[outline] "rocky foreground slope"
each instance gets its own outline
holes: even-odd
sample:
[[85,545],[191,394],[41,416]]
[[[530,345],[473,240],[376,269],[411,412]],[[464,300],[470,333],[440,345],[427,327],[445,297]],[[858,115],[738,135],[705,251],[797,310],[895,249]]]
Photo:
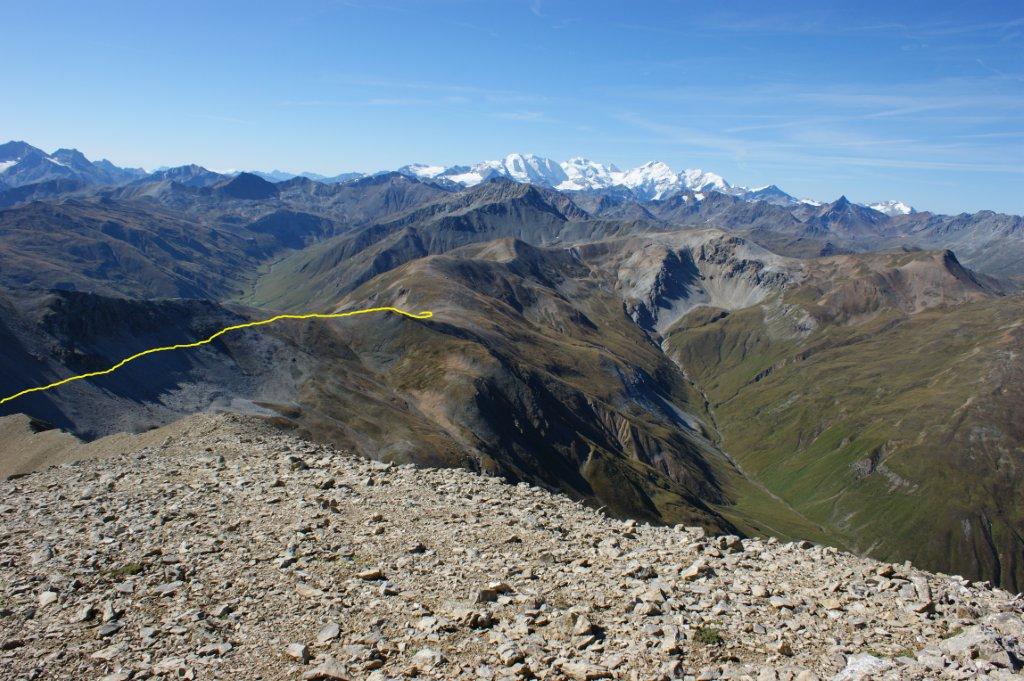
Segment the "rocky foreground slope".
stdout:
[[984,584],[861,558],[811,544],[705,536],[701,530],[626,523],[524,484],[513,486],[461,470],[433,470],[376,463],[297,439],[257,420],[231,416],[199,416],[176,425],[158,447],[152,433],[140,436],[135,452],[70,463],[0,483],[0,677],[14,679],[162,678],[237,679],[543,678],[548,679],[742,679],[965,678],[1012,675],[1024,659],[1022,599]]

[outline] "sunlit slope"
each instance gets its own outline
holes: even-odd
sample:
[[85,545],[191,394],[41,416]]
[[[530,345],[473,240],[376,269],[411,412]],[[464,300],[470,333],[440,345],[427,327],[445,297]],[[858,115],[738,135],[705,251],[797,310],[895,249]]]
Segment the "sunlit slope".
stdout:
[[757,306],[729,314],[708,309],[693,312],[669,331],[666,350],[706,391],[726,448],[754,476],[807,517],[823,525],[840,541],[887,560],[905,559],[949,571],[985,575],[1016,590],[1022,585],[1022,462],[1024,458],[1024,357],[1024,299],[991,295],[947,253],[828,258],[812,264],[807,282]]

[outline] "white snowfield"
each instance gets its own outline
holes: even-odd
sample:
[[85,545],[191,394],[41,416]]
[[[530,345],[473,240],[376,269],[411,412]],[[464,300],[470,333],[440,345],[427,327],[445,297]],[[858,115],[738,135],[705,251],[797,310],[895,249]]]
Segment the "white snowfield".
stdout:
[[682,189],[697,191],[715,190],[739,195],[748,191],[741,187],[733,187],[719,175],[699,169],[687,169],[678,174],[664,162],[654,161],[623,171],[612,164],[602,164],[578,156],[561,162],[531,154],[513,153],[500,160],[485,161],[469,166],[444,166],[416,163],[399,168],[399,172],[422,179],[443,179],[468,187],[496,177],[504,177],[520,182],[527,182],[566,191],[605,189],[620,187],[631,191],[639,198],[650,200],[660,199]]
[[894,200],[889,200],[871,204],[868,207],[891,216],[909,214],[915,212],[915,209],[902,201]]
[[[639,200],[660,200],[685,191],[692,192],[696,201],[702,201],[709,192],[723,193],[748,201],[766,201],[780,205],[795,206],[799,205],[820,206],[822,202],[807,198],[797,199],[772,184],[751,188],[731,184],[718,174],[700,169],[686,169],[678,173],[665,162],[653,161],[623,171],[613,164],[604,164],[581,157],[574,157],[562,162],[528,153],[512,153],[502,159],[484,161],[471,165],[447,166],[419,163],[403,166],[398,172],[420,179],[444,180],[466,187],[500,177],[566,191],[623,189]],[[889,200],[868,206],[890,216],[912,213],[914,209],[902,201]]]

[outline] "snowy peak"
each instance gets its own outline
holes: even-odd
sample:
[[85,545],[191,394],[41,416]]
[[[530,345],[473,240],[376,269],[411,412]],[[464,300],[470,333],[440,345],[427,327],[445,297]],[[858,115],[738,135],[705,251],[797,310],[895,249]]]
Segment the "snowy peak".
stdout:
[[915,213],[915,209],[902,201],[894,200],[888,200],[871,204],[867,207],[890,216],[905,215]]
[[694,191],[724,191],[729,190],[730,186],[721,176],[711,172],[706,172],[700,169],[686,169],[680,176],[686,187]]
[[603,164],[580,157],[575,157],[561,163],[532,154],[512,153],[499,160],[484,161],[470,166],[457,166],[445,167],[420,163],[403,166],[397,172],[420,179],[443,180],[465,187],[472,186],[498,177],[567,191],[603,190],[617,187],[625,189],[641,200],[661,199],[682,190],[703,191],[728,191],[733,189],[721,176],[698,169],[688,169],[679,174],[664,162],[654,161],[623,171],[612,164]]
[[[414,179],[437,183],[452,189],[470,187],[495,179],[504,179],[567,192],[602,192],[639,201],[665,200],[675,196],[686,196],[689,201],[703,201],[708,193],[717,192],[748,202],[763,202],[780,206],[837,207],[810,199],[797,199],[775,185],[751,188],[731,184],[718,174],[697,168],[676,171],[664,161],[652,161],[623,170],[610,163],[603,163],[577,156],[561,162],[531,153],[512,153],[500,159],[482,161],[471,165],[444,165],[413,162],[393,171]],[[23,141],[11,141],[0,145],[0,185],[10,188],[56,179],[76,179],[87,185],[122,186],[131,183],[173,181],[196,187],[209,186],[229,176],[238,175],[236,171],[213,172],[194,165],[175,168],[159,168],[151,174],[140,168],[121,168],[106,160],[91,161],[75,148],[61,149],[48,153]],[[312,172],[293,173],[275,169],[269,172],[251,171],[255,175],[274,184],[300,177],[327,184],[346,182],[369,176],[362,173],[349,172],[329,177]],[[889,200],[862,206],[889,216],[907,215],[916,211],[902,201]],[[843,208],[844,199],[837,206]]]
[[8,167],[18,162],[30,154],[36,154],[45,156],[45,152],[23,141],[11,141],[0,145],[0,163],[9,164]]
[[432,179],[440,175],[447,170],[444,166],[426,164],[422,163],[414,163],[402,167],[397,170],[401,174],[412,177],[422,179]]
[[623,172],[613,165],[606,166],[578,157],[561,164],[569,179],[555,188],[565,190],[604,189],[617,186],[629,189],[638,198],[650,200],[664,198],[673,193],[686,189],[696,192],[707,191],[728,191],[732,187],[719,175],[699,169],[688,169],[678,174],[664,162],[652,161]]
[[687,186],[680,175],[676,174],[667,164],[659,161],[647,163],[619,174],[615,183],[632,190],[638,198],[649,199],[661,199],[673,191]]
[[491,179],[503,177],[518,182],[534,184],[547,187],[555,187],[568,180],[568,176],[560,164],[550,159],[530,154],[513,153],[500,160],[483,161],[472,166],[452,166],[447,168],[419,163],[405,166],[398,171],[404,174],[422,179],[443,179],[462,186],[474,186]]
[[740,198],[746,201],[761,201],[780,206],[793,206],[804,203],[816,206],[822,205],[820,203],[808,199],[800,200],[785,192],[775,185],[770,185],[762,187],[754,188],[732,187],[724,191]]
[[574,157],[562,163],[561,167],[567,179],[555,188],[565,191],[580,191],[589,189],[606,188],[615,185],[615,176],[619,174],[618,169],[613,165],[606,166],[581,157]]
[[505,157],[502,163],[503,168],[508,177],[519,182],[527,182],[551,187],[556,186],[567,180],[568,176],[562,167],[555,161],[530,154],[522,154],[514,153]]
[[63,179],[78,180],[86,184],[105,185],[117,185],[126,183],[143,174],[141,169],[120,168],[107,161],[92,163],[77,149],[59,149],[50,154],[24,142],[13,141],[0,145],[0,176],[6,186],[15,187],[52,180]]

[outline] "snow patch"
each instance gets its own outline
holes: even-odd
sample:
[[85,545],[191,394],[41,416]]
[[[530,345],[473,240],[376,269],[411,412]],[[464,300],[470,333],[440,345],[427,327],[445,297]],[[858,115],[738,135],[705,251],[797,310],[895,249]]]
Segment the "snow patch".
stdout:
[[443,166],[418,163],[413,163],[400,168],[398,172],[407,175],[411,175],[420,178],[431,179],[435,178],[445,172],[446,168]]
[[914,208],[901,201],[895,200],[889,200],[871,204],[867,207],[890,216],[905,215],[916,212]]

